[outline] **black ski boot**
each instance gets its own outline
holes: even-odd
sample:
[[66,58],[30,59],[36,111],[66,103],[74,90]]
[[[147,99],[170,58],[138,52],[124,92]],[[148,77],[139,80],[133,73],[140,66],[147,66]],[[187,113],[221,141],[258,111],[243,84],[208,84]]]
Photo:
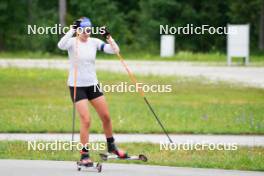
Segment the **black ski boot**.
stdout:
[[83,151],[79,152],[81,153],[80,163],[79,161],[80,165],[81,165],[89,167],[89,166],[93,166],[93,163],[91,159],[90,160],[89,152],[87,151]]
[[114,141],[110,141],[112,142],[107,142],[108,153],[117,155],[119,158],[127,158],[128,156],[129,155],[125,152],[119,149],[118,148],[115,144]]

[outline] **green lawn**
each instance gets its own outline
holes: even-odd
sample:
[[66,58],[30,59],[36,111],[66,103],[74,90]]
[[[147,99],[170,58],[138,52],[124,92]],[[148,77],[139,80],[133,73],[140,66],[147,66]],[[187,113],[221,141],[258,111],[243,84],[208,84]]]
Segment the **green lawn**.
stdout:
[[[198,79],[178,77],[139,76],[138,80],[147,84],[171,84],[173,89],[171,93],[145,93],[155,110],[170,133],[201,133],[230,134],[264,134],[264,89],[242,87],[221,82],[217,83],[211,83],[204,79]],[[66,84],[67,76],[67,71],[47,69],[1,69],[0,70],[0,132],[71,132],[72,104],[69,95],[69,91]],[[138,93],[105,93],[109,105],[115,133],[161,133],[162,131],[147,107],[142,98]],[[98,76],[103,84],[117,84],[123,81],[130,82],[127,75],[104,72],[99,72]],[[92,119],[92,123],[91,132],[98,133],[102,132],[101,124],[94,110],[91,107]],[[77,123],[76,131],[78,131],[79,123]]]
[[[199,168],[220,168],[225,169],[248,170],[257,170],[264,171],[264,148],[260,147],[248,148],[250,147],[238,147],[238,149],[233,151],[224,150],[220,151],[200,150],[201,151],[193,150],[176,150],[166,151],[164,150],[160,151],[159,144],[137,143],[127,143],[118,145],[122,148],[132,154],[136,154],[143,153],[148,157],[149,161],[143,164],[174,166],[196,167]],[[66,160],[75,161],[79,160],[79,152],[66,151],[60,150],[55,151],[47,150],[40,150],[36,151],[32,150],[28,150],[28,142],[16,141],[9,142],[7,141],[0,141],[0,159],[15,159],[60,160]],[[99,159],[98,155],[99,151],[91,151],[91,156],[94,161],[98,161]],[[143,163],[138,161],[115,161],[113,162],[130,163]]]
[[[172,57],[160,58],[159,53],[147,52],[138,51],[136,52],[130,52],[132,51],[126,49],[121,52],[124,57],[128,60],[139,60],[162,61],[189,61],[197,64],[216,65],[226,65],[226,53],[217,52],[203,53],[195,53],[187,51],[180,51],[175,54],[176,55]],[[0,58],[27,58],[36,59],[40,58],[51,59],[57,58],[55,59],[66,59],[67,57],[67,51],[66,53],[65,51],[63,55],[59,54],[52,54],[50,53],[36,52],[20,51],[18,52],[0,52]],[[250,58],[250,62],[249,66],[264,66],[264,54],[258,53],[256,54],[251,54]],[[118,58],[114,55],[104,54],[105,53],[98,52],[98,59],[107,59],[115,60]],[[233,63],[236,65],[243,65],[242,59],[240,58],[233,58]]]
[[[226,53],[217,52],[203,53],[195,53],[187,51],[181,51],[177,52],[174,56],[170,57],[163,58],[159,56],[159,53],[155,53],[138,52],[124,51],[122,52],[125,58],[130,60],[145,60],[160,61],[158,60],[167,61],[187,61],[193,62],[198,64],[202,63],[218,65],[226,65],[226,62],[227,58]],[[264,54],[252,54],[250,57],[250,62],[249,66],[263,66],[264,64]],[[116,56],[103,54],[99,53],[99,57],[101,58],[110,59],[116,59]],[[233,58],[233,64],[239,65],[243,65],[243,59],[241,58]]]
[[16,51],[12,52],[2,51],[0,53],[0,58],[10,58],[8,59],[16,58],[20,59],[19,58],[25,59],[28,58],[32,59],[43,58],[47,59],[58,58],[65,59],[66,57],[66,55],[52,54],[52,53],[37,51],[32,52],[28,51]]

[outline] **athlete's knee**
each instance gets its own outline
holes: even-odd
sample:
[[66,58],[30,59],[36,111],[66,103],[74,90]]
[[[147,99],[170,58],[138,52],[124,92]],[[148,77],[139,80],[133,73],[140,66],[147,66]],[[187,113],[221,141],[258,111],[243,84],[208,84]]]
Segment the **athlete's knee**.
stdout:
[[81,115],[81,121],[82,125],[86,127],[87,128],[89,128],[91,124],[91,120],[90,120],[89,116],[85,115]]
[[102,122],[106,125],[110,124],[111,122],[110,114],[108,112],[104,112],[106,113],[101,114]]

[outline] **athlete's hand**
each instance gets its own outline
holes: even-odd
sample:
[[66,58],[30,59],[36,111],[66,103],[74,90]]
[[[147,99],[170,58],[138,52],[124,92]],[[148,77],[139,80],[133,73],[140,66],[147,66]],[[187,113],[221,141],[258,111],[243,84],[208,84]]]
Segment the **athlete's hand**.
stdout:
[[76,30],[79,26],[80,27],[81,20],[77,19],[79,20],[77,20],[73,23],[72,28]]
[[102,35],[105,39],[109,39],[111,37],[110,34],[109,30],[105,27],[107,26],[104,26],[104,33],[102,33]]

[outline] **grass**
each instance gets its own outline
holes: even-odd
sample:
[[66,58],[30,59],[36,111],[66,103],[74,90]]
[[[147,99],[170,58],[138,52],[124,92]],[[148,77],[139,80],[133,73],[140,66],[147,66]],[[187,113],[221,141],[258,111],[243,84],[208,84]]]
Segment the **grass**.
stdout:
[[[219,64],[223,63],[226,64],[226,53],[216,52],[203,53],[199,52],[197,53],[186,51],[181,51],[177,52],[174,56],[170,57],[166,57],[164,58],[160,57],[158,53],[155,54],[151,53],[141,52],[137,52],[123,51],[123,55],[124,55],[126,59],[139,60],[152,60],[177,61],[186,61],[197,62],[197,63],[201,62],[205,62]],[[259,64],[264,63],[264,55],[259,54],[251,55],[250,60],[252,65],[259,63]],[[114,59],[117,57],[110,55],[102,54],[98,55],[102,58],[110,59]],[[233,58],[233,62],[239,64],[243,64],[242,62],[242,58]]]
[[46,52],[36,51],[33,52],[29,51],[17,51],[11,52],[1,51],[0,54],[0,58],[18,59],[23,59],[27,58],[28,59],[36,59],[41,58],[50,59],[54,58],[59,59],[64,59],[67,57],[64,55],[54,54]]
[[[172,92],[166,93],[145,93],[155,110],[170,133],[203,133],[226,134],[264,134],[264,89],[245,87],[229,84],[223,82],[211,83],[204,79],[197,79],[181,77],[160,77],[159,76],[138,76],[138,81],[148,84],[153,84],[172,85]],[[71,132],[72,104],[69,95],[69,91],[66,84],[67,76],[67,71],[47,69],[1,69],[0,70],[0,132]],[[110,111],[115,133],[162,133],[162,131],[142,99],[138,93],[110,93],[106,92],[105,95],[109,105]],[[129,80],[127,75],[105,72],[98,72],[99,80],[104,84],[120,84],[120,82]],[[101,123],[93,108],[90,108],[92,119],[92,123],[91,132],[98,133],[102,133]],[[79,119],[77,118],[77,125],[76,132],[79,128]]]
[[[173,57],[166,57],[164,58],[160,57],[158,53],[142,52],[143,51],[131,52],[131,50],[124,49],[126,50],[122,50],[122,53],[127,60],[140,60],[163,61],[182,61],[193,62],[197,64],[216,65],[226,65],[226,54],[221,52],[198,53],[195,53],[187,51],[180,51],[176,53]],[[21,58],[40,59],[38,58],[52,59],[56,58],[57,59],[66,59],[67,57],[66,53],[65,51],[63,55],[59,54],[56,54],[39,52],[17,51],[19,52],[0,52],[0,58],[11,58],[9,59],[16,58]],[[264,55],[260,53],[256,54],[252,54],[250,57],[250,62],[249,66],[264,66]],[[105,53],[98,52],[98,59],[102,59],[115,60],[117,59],[115,55],[103,54]],[[243,65],[243,61],[242,58],[233,58],[233,64],[238,65]]]
[[[140,143],[125,143],[118,145],[122,148],[132,154],[136,154],[143,153],[147,156],[149,160],[146,164],[154,165],[177,166],[191,167],[200,168],[219,168],[224,169],[247,170],[253,170],[264,171],[264,147],[255,147],[251,148],[247,147],[240,147],[236,150],[224,150],[220,151],[216,150],[160,150],[159,144]],[[79,152],[66,151],[62,150],[53,151],[49,150],[28,150],[28,143],[23,141],[0,141],[0,159],[15,159],[46,160],[62,160],[75,161],[79,160]],[[91,156],[94,161],[98,161],[99,159],[98,155],[99,151],[92,151]],[[110,162],[133,163],[142,163],[137,161],[112,161]]]

